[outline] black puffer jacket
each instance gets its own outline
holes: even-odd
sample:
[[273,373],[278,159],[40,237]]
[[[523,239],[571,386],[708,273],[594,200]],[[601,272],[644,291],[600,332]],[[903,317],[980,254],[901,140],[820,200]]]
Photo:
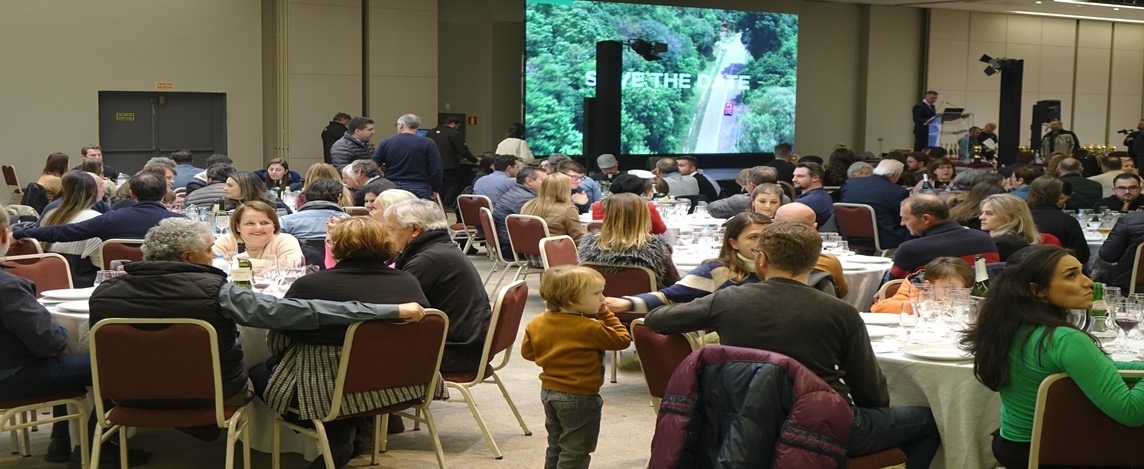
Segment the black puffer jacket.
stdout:
[[247,377],[235,322],[222,315],[219,300],[220,287],[226,282],[225,274],[214,267],[181,262],[147,261],[129,263],[125,268],[129,275],[110,279],[100,284],[89,300],[90,321],[92,325],[105,318],[147,318],[176,317],[205,320],[213,326],[218,337],[224,396],[232,396],[246,387]]
[[1121,217],[1114,226],[1099,251],[1100,258],[1106,262],[1115,263],[1110,283],[1121,288],[1127,293],[1137,248],[1144,239],[1144,212],[1134,212]]

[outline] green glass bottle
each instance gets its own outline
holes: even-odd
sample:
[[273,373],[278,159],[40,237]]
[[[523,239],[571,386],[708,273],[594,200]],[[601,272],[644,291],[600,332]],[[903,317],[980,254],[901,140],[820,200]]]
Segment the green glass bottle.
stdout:
[[975,282],[970,292],[970,296],[980,298],[984,298],[988,290],[988,284],[989,278],[985,260],[982,256],[975,256]]
[[237,267],[231,270],[230,274],[232,283],[236,286],[249,289],[253,289],[253,274],[252,263],[247,255],[244,253],[236,256]]
[[1106,318],[1108,313],[1106,304],[1103,298],[1103,284],[1097,281],[1093,286],[1093,301],[1092,305],[1088,311],[1089,319],[1089,332],[1097,334],[1106,332],[1107,327],[1104,319]]

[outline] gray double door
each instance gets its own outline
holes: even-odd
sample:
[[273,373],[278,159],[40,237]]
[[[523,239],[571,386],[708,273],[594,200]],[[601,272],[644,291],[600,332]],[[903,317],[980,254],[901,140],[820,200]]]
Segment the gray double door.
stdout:
[[105,163],[129,175],[139,170],[151,157],[168,156],[175,150],[184,149],[191,151],[196,165],[201,166],[212,153],[226,153],[226,95],[222,93],[137,92],[100,91],[99,96],[99,139]]

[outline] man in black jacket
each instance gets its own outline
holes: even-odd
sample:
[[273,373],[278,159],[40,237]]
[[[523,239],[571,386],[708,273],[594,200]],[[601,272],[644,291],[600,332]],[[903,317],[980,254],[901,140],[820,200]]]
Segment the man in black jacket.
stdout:
[[914,151],[920,151],[928,146],[928,127],[927,122],[932,118],[936,116],[936,109],[934,104],[938,96],[936,91],[930,90],[925,93],[923,101],[915,105],[912,110],[912,114],[914,125]]
[[446,313],[449,318],[449,328],[440,370],[445,373],[476,371],[479,365],[492,312],[484,285],[475,267],[448,237],[448,223],[437,204],[424,200],[409,200],[388,207],[384,214],[386,226],[393,234],[399,255],[396,260],[396,267],[410,273],[419,280],[423,292],[430,302],[430,306]]
[[352,116],[342,112],[338,112],[327,126],[323,130],[321,134],[323,143],[324,157],[324,162],[328,164],[332,164],[331,153],[331,148],[333,144],[341,138],[348,130],[347,126]]
[[430,130],[426,136],[435,142],[439,151],[443,167],[442,201],[448,210],[452,210],[462,189],[471,183],[472,176],[471,165],[476,165],[478,161],[465,144],[464,137],[459,131],[460,119],[454,116],[447,116],[444,124]]

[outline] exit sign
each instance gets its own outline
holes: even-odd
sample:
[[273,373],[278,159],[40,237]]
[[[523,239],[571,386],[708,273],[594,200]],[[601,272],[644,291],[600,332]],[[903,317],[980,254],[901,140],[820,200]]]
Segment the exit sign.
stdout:
[[156,89],[173,89],[174,86],[172,82],[157,82],[156,85]]

